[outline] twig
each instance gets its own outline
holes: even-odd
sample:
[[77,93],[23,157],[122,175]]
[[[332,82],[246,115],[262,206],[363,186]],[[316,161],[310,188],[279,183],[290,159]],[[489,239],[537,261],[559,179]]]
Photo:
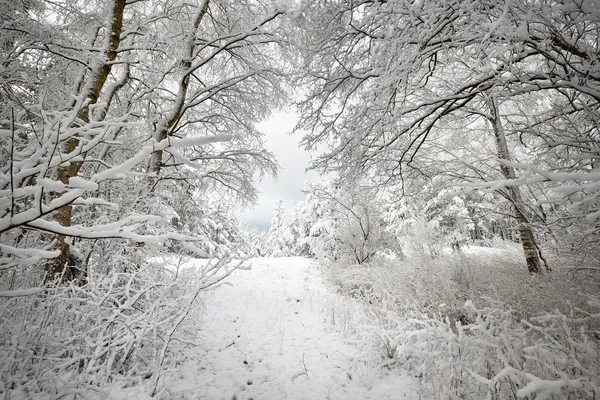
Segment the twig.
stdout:
[[305,353],[303,353],[302,360],[302,361],[307,378],[309,378],[308,370],[307,369],[305,362]]
[[11,197],[11,220],[14,216],[15,205],[14,184],[14,152],[15,130],[15,125],[14,106],[11,110],[11,150],[10,171],[10,175]]

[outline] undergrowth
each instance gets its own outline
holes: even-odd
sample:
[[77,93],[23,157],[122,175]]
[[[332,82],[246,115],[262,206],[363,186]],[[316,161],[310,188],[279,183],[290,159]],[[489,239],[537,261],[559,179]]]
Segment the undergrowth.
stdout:
[[159,399],[167,385],[168,371],[174,367],[199,328],[194,318],[189,318],[200,305],[200,294],[207,288],[215,285],[238,266],[225,259],[206,263],[201,267],[182,270],[167,269],[162,266],[146,263],[130,272],[113,272],[90,275],[86,285],[47,285],[40,294],[18,297],[0,297],[0,398],[8,400],[32,398],[41,399],[86,398],[128,398],[128,390],[139,397],[142,393]]
[[600,298],[593,282],[578,280],[571,272],[556,266],[552,274],[533,277],[526,272],[517,252],[509,248],[449,253],[438,259],[416,258],[401,260],[379,260],[368,266],[329,265],[327,276],[330,282],[342,293],[362,302],[365,312],[355,321],[346,321],[347,325],[362,326],[354,332],[361,342],[365,362],[380,369],[399,367],[410,372],[419,382],[418,392],[425,399],[596,399],[600,398]]

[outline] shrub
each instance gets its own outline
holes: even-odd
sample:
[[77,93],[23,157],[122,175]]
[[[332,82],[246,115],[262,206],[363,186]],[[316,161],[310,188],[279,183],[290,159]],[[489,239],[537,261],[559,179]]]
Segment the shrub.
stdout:
[[177,355],[186,345],[184,338],[198,329],[193,320],[187,318],[199,304],[199,294],[228,275],[233,268],[227,268],[228,258],[217,261],[205,263],[203,267],[173,270],[150,264],[132,272],[114,272],[90,276],[87,285],[51,285],[36,295],[20,297],[0,297],[0,393],[13,397],[58,398],[71,394],[99,393],[105,396],[113,389],[122,390],[136,385],[135,392],[144,391],[151,395],[159,394],[166,384],[166,371],[176,361]]
[[379,368],[399,365],[418,378],[421,397],[429,399],[597,399],[600,392],[600,296],[582,294],[594,290],[593,285],[571,279],[567,269],[556,268],[551,275],[531,277],[523,270],[515,253],[510,249],[485,249],[449,255],[434,261],[427,257],[401,261],[391,260],[366,267],[336,265],[329,268],[328,277],[341,293],[362,301],[365,315],[354,313],[356,320],[348,323],[361,328],[355,331],[363,352],[365,363]]

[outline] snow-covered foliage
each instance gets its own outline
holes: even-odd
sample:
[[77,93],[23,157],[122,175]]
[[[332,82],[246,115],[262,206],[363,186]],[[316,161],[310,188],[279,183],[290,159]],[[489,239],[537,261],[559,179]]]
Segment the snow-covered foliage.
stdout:
[[[114,0],[55,2],[0,0],[0,327],[1,392],[7,396],[62,398],[96,390],[104,396],[106,386],[142,385],[151,396],[162,391],[163,369],[176,362],[172,345],[183,346],[187,339],[176,332],[191,322],[184,319],[200,293],[230,273],[228,254],[234,252],[240,239],[232,207],[256,200],[255,176],[276,173],[276,164],[255,126],[285,99],[279,51],[279,11],[271,1],[202,1],[146,2]],[[215,259],[196,275],[182,276],[154,265],[152,260],[174,253]]]
[[[187,315],[196,315],[201,306],[199,294],[228,276],[239,265],[226,259],[205,263],[202,268],[183,269],[183,259],[174,260],[156,257],[150,262],[125,267],[126,272],[107,273],[103,270],[89,273],[87,285],[48,285],[36,293],[29,293],[25,290],[0,291],[0,392],[11,398],[36,398],[41,399],[96,394],[103,398],[131,390],[134,397],[144,392],[151,396],[161,396],[169,382],[165,380],[165,374],[176,366],[182,351],[200,328],[198,322]],[[133,259],[129,257],[122,261],[132,263]]]
[[[195,255],[207,258],[229,255],[242,256],[238,249],[242,245],[241,230],[241,224],[236,218],[233,211],[235,205],[213,191],[199,194],[191,194],[179,191],[164,199],[159,214],[165,216],[165,222],[160,228],[161,232],[171,231],[195,237],[195,245],[203,253]],[[175,249],[172,245],[168,250],[180,252],[186,250],[174,243]]]
[[[9,11],[2,29],[2,58],[0,126],[0,206],[0,233],[3,245],[2,268],[15,268],[39,265],[40,257],[47,258],[46,271],[49,281],[61,275],[64,280],[85,280],[85,271],[73,264],[64,270],[76,248],[72,250],[69,237],[94,240],[113,238],[148,243],[195,239],[165,228],[179,211],[189,213],[190,202],[212,193],[226,198],[216,209],[224,214],[233,203],[255,200],[254,176],[275,171],[275,164],[254,127],[283,97],[274,41],[268,31],[276,31],[279,12],[265,2],[259,11],[256,2],[230,2],[214,6],[208,1],[197,4],[179,1],[167,4],[111,1],[57,3],[26,2]],[[215,207],[203,197],[197,223],[206,227],[188,231],[208,242],[200,252],[216,252],[232,238],[224,221],[217,221],[211,215]],[[33,241],[23,242],[23,231],[43,232]],[[242,21],[229,21],[229,14],[246,15]]]
[[[201,296],[245,264],[232,258],[297,255],[317,259],[345,300],[325,310],[326,319],[353,336],[359,348],[354,359],[348,346],[344,358],[378,375],[383,368],[409,370],[420,382],[421,399],[594,399],[600,394],[600,129],[600,13],[597,1],[363,0],[175,0],[166,2],[129,0],[18,1],[0,0],[0,349],[0,394],[7,398],[112,398],[114,391],[166,398],[180,363],[198,359],[187,351],[196,338]],[[255,125],[295,95],[300,93],[298,130],[307,149],[319,151],[312,168],[336,177],[329,183],[306,183],[306,197],[287,217],[280,200],[275,207],[270,229],[263,234],[236,221],[234,207],[256,201],[255,177],[278,171]],[[259,287],[273,291],[253,303],[269,339],[285,340],[273,327],[296,318],[309,287],[318,288],[307,259],[287,259],[290,270],[277,275],[278,261],[263,263],[265,275],[255,275],[244,293],[226,292],[217,308],[221,322],[234,333],[239,325],[226,310],[241,312]],[[237,343],[214,329],[211,356],[222,361]],[[345,370],[343,394],[368,392]],[[315,377],[302,352],[302,368],[290,380]],[[314,343],[309,325],[296,325],[303,341]],[[182,270],[183,257],[197,257],[194,269]],[[319,333],[333,342],[340,339],[319,324]],[[303,321],[316,326],[314,312]],[[335,360],[327,360],[327,368],[340,368]],[[247,359],[233,370],[250,368]],[[296,94],[286,80],[293,75]]]
[[406,199],[390,204],[385,211],[385,219],[386,229],[392,232],[395,239],[402,250],[412,254],[427,255],[434,258],[440,256],[448,247],[456,251],[467,245],[475,239],[475,225],[466,203],[462,197],[451,195],[448,190],[442,190],[427,200],[429,191],[424,188],[419,197],[424,200],[419,201],[415,198],[411,202],[411,206],[407,203]]
[[320,187],[318,183],[307,180],[304,184],[304,189],[305,199],[297,203],[292,213],[290,224],[290,234],[293,246],[291,249],[294,255],[308,257],[312,258],[317,257],[316,248],[321,241],[328,237],[332,229],[331,222],[331,204],[318,195],[316,189]]
[[289,250],[291,243],[291,239],[289,236],[289,225],[285,213],[282,200],[278,198],[274,211],[269,229],[265,235],[262,253],[267,256],[274,257],[281,257],[290,255]]
[[588,253],[587,268],[598,257],[590,253],[589,247],[598,247],[599,151],[598,125],[600,97],[598,74],[598,35],[600,16],[594,3],[571,0],[559,2],[541,1],[482,2],[478,0],[451,0],[351,2],[339,0],[320,2],[305,0],[295,20],[299,27],[297,34],[305,61],[299,83],[304,85],[307,94],[300,105],[301,119],[297,130],[304,132],[305,147],[326,149],[314,162],[314,168],[346,176],[365,171],[374,186],[407,188],[416,180],[426,184],[439,178],[468,190],[481,190],[498,195],[504,205],[495,209],[510,218],[502,225],[516,227],[532,272],[542,271],[538,258],[545,257],[540,240],[547,236],[574,238],[571,255]]
[[429,221],[435,221],[438,231],[442,238],[441,242],[445,244],[457,244],[466,242],[469,238],[470,233],[473,229],[473,224],[464,200],[458,196],[449,196],[447,191],[440,191],[435,198],[425,204],[423,212],[430,216]]
[[399,251],[398,238],[394,238],[384,219],[383,207],[370,192],[363,187],[350,187],[338,182],[333,182],[322,184],[307,182],[305,186],[306,199],[297,205],[288,231],[293,243],[291,247],[296,255],[313,256],[326,260],[333,260],[341,262],[362,264],[368,262],[378,253]]
[[371,365],[411,371],[419,380],[421,397],[435,399],[594,399],[598,392],[600,365],[598,360],[600,324],[598,313],[600,305],[597,295],[586,295],[580,291],[596,292],[596,286],[569,278],[568,269],[554,270],[552,276],[531,278],[519,265],[519,251],[512,245],[507,250],[473,247],[463,252],[448,255],[442,260],[408,258],[401,262],[390,262],[365,268],[341,266],[329,270],[330,281],[343,293],[360,301],[365,309],[364,315],[353,312],[345,323],[357,337],[364,354],[372,354]]
[[237,225],[239,237],[238,250],[241,257],[262,257],[264,252],[265,232],[261,231],[256,228],[242,222]]

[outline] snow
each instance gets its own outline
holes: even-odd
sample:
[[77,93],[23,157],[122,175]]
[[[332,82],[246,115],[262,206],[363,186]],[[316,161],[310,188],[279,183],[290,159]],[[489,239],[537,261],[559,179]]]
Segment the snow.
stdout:
[[95,182],[91,182],[82,178],[78,177],[73,177],[69,178],[69,185],[74,188],[80,188],[93,191],[98,189],[98,184]]
[[517,396],[522,397],[526,397],[535,393],[537,399],[548,399],[553,392],[565,386],[569,386],[578,388],[582,386],[582,379],[568,379],[552,381],[540,379],[531,374],[525,374],[532,380],[525,386],[517,391]]
[[0,297],[17,297],[28,296],[43,292],[45,288],[31,288],[29,289],[10,290],[8,291],[0,291]]
[[219,134],[221,135],[206,136],[184,139],[170,137],[154,144],[145,146],[139,150],[136,154],[124,162],[94,175],[90,180],[94,182],[100,182],[109,179],[116,179],[132,169],[138,164],[142,162],[151,154],[156,151],[164,150],[170,147],[200,146],[208,144],[229,141],[232,137],[229,135]]
[[0,243],[0,253],[13,255],[17,257],[24,258],[30,257],[45,258],[52,258],[57,257],[60,253],[60,251],[49,251],[40,249],[32,248],[18,248]]
[[47,190],[50,191],[60,192],[66,189],[66,185],[62,182],[51,179],[45,178],[40,178],[38,179],[37,180],[37,184]]
[[190,355],[179,369],[179,382],[168,389],[169,397],[213,399],[256,399],[417,399],[417,395],[411,388],[416,382],[394,370],[385,376],[378,370],[365,373],[363,368],[357,368],[361,363],[356,347],[351,344],[353,340],[323,320],[334,295],[327,290],[316,264],[304,258],[263,258],[251,260],[252,268],[247,271],[238,271],[228,278],[229,285],[224,285],[207,294],[205,301],[205,313],[202,319],[200,333],[196,340],[200,345],[200,351]]

